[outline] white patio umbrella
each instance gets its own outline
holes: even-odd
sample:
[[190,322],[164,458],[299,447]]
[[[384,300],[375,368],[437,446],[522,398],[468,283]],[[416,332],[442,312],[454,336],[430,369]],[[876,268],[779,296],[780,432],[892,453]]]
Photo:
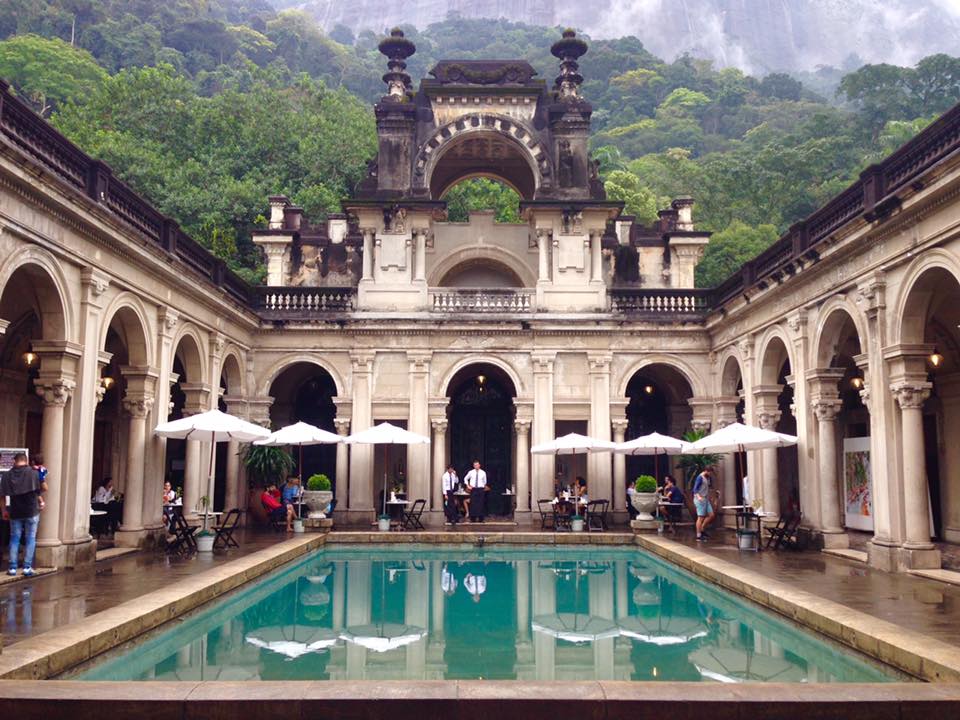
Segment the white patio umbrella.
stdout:
[[621,635],[642,642],[658,646],[667,646],[683,644],[708,635],[707,629],[699,619],[680,616],[672,616],[666,617],[659,615],[655,618],[644,619],[640,617],[632,616],[622,619],[619,624]]
[[653,455],[655,464],[655,479],[659,482],[658,460],[660,454],[681,453],[688,453],[692,444],[682,440],[654,432],[616,445],[613,450],[614,454],[637,455]]
[[780,433],[738,423],[733,423],[692,443],[689,451],[695,453],[736,453],[738,483],[742,481],[742,475],[740,467],[740,454],[749,450],[756,450],[791,446],[797,444],[798,437]]
[[[236,440],[242,442],[249,442],[263,438],[271,434],[265,428],[217,410],[211,410],[206,412],[163,423],[155,427],[155,434],[161,437],[206,442],[213,444],[223,441]],[[214,474],[213,469],[214,449],[211,445],[209,463],[207,496],[210,500],[211,506],[214,492]],[[204,523],[205,528],[207,520],[205,514]]]
[[600,440],[576,433],[571,433],[550,441],[535,445],[530,449],[531,454],[546,455],[571,455],[598,452],[611,452],[616,446],[614,442]]
[[340,637],[345,640],[375,652],[384,652],[411,644],[419,640],[426,635],[427,631],[419,627],[394,623],[378,623],[359,626],[347,627]]
[[620,633],[619,628],[612,620],[582,613],[559,613],[534,617],[531,625],[534,632],[542,633],[566,641],[579,644],[607,638],[617,637]]
[[[401,428],[385,422],[353,434],[344,439],[346,444],[401,445],[430,444],[430,438]],[[386,487],[387,474],[386,459],[386,447],[384,447],[384,465],[383,504],[382,513],[386,515],[386,498],[387,494]]]
[[701,648],[691,653],[688,658],[703,678],[725,683],[764,682],[806,682],[808,678],[805,670],[785,659],[738,648]]
[[296,445],[299,449],[299,459],[298,468],[304,483],[306,479],[303,467],[303,446],[310,446],[322,444],[337,444],[343,442],[344,438],[338,435],[301,421],[283,428],[272,433],[267,437],[254,442],[255,445],[272,446],[281,446]]
[[339,633],[330,629],[301,625],[288,625],[284,626],[272,626],[258,629],[245,636],[246,643],[286,656],[290,659],[295,659],[303,655],[320,651],[336,645],[340,638]]

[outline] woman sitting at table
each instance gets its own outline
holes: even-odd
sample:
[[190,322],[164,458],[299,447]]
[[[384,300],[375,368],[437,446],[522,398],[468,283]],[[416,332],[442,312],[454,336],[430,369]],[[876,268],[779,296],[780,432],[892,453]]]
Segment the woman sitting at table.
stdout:
[[281,522],[286,521],[286,528],[288,532],[292,532],[292,525],[294,517],[293,505],[284,504],[280,498],[280,494],[275,485],[271,484],[266,487],[261,495],[261,503],[266,511],[271,522]]
[[301,491],[300,478],[296,476],[290,476],[287,481],[282,490],[282,500],[284,504],[292,508],[295,515],[296,515],[297,506],[300,500],[302,492]]
[[175,503],[176,499],[176,492],[169,481],[165,481],[163,488],[162,501],[164,505],[170,505]]
[[583,501],[588,501],[587,482],[583,476],[577,476],[574,485],[575,496]]

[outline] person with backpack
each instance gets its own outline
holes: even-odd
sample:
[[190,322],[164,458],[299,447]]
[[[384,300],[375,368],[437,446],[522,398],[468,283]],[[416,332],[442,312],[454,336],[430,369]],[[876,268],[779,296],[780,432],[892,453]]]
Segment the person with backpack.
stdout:
[[[44,506],[42,485],[38,471],[29,465],[26,453],[17,453],[14,457],[14,466],[0,476],[0,503],[3,518],[10,521],[9,562],[8,576],[17,576],[21,537],[24,538],[23,576],[27,577],[34,575],[33,563],[35,554],[37,530],[41,511]],[[11,503],[7,507],[7,497]]]

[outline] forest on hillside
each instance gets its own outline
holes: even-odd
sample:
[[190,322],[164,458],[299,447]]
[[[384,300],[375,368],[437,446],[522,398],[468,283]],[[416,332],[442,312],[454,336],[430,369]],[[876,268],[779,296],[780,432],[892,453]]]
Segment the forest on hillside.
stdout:
[[[378,36],[337,27],[325,36],[311,17],[296,11],[275,12],[265,0],[7,0],[0,5],[0,73],[25,100],[88,153],[107,162],[117,174],[250,281],[262,277],[261,258],[249,238],[270,194],[287,193],[315,221],[335,210],[361,178],[377,147],[371,103],[383,92],[384,59],[377,51]],[[696,278],[701,286],[714,285],[855,179],[860,171],[910,138],[960,99],[960,58],[933,54],[911,68],[870,64],[842,77],[835,92],[822,97],[785,73],[756,78],[684,55],[669,64],[651,55],[635,37],[593,41],[581,64],[584,94],[594,107],[592,146],[610,197],[626,201],[627,211],[646,223],[675,195],[693,195],[697,226],[715,232]],[[550,84],[558,69],[549,49],[559,30],[500,21],[451,18],[420,31],[403,28],[418,47],[408,67],[416,82],[440,58],[518,58],[528,60]],[[515,194],[497,183],[477,179],[455,187],[447,197],[451,219],[463,218],[470,209],[495,208],[499,220],[515,219]]]

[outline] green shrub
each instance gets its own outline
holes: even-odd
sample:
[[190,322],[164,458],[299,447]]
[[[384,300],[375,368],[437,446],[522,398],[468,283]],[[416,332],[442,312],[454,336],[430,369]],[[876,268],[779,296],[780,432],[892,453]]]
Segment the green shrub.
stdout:
[[654,477],[649,475],[639,475],[635,482],[635,491],[639,493],[651,493],[656,492],[656,481]]
[[312,491],[329,491],[331,488],[331,482],[327,475],[320,473],[322,474],[315,474],[309,477],[307,481],[307,490]]

